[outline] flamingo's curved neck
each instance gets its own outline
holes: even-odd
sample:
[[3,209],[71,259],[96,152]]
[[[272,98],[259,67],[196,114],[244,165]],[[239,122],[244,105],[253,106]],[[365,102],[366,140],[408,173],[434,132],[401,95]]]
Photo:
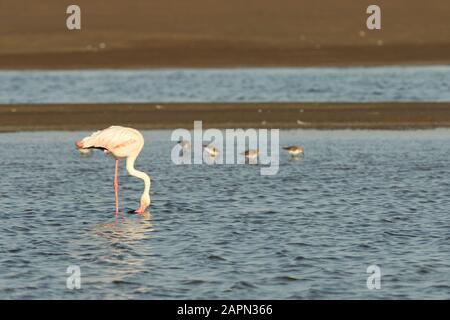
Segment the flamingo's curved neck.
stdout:
[[144,182],[144,190],[143,195],[147,194],[148,195],[149,195],[151,182],[150,181],[150,177],[145,173],[134,168],[134,163],[136,159],[136,157],[127,157],[126,160],[126,168],[128,173],[132,176],[142,179]]

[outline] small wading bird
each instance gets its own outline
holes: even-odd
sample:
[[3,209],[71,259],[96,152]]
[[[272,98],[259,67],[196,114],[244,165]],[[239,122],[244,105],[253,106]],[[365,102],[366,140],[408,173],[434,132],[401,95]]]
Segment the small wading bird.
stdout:
[[191,147],[191,143],[189,141],[185,140],[179,140],[178,143],[181,147],[183,151],[190,151]]
[[304,155],[304,149],[303,147],[295,146],[284,146],[283,149],[287,150],[287,151],[290,155],[294,157],[299,155],[300,154]]
[[144,190],[140,199],[140,207],[133,212],[141,214],[144,213],[146,208],[150,205],[150,188],[151,184],[150,177],[145,173],[134,168],[134,164],[136,159],[144,145],[144,139],[141,133],[135,129],[119,126],[111,126],[111,127],[98,131],[83,139],[75,142],[76,147],[78,150],[83,149],[98,149],[102,150],[107,154],[112,154],[115,158],[115,169],[114,186],[116,205],[116,218],[118,215],[119,210],[118,195],[118,163],[120,158],[126,158],[126,169],[130,175],[142,179],[144,182]]
[[204,149],[209,156],[213,158],[217,157],[219,154],[219,150],[216,148],[212,146],[204,144],[204,146],[203,144]]
[[259,149],[254,149],[256,150],[250,149],[252,150],[247,150],[240,155],[244,155],[246,159],[253,160],[257,158],[260,152],[259,153]]

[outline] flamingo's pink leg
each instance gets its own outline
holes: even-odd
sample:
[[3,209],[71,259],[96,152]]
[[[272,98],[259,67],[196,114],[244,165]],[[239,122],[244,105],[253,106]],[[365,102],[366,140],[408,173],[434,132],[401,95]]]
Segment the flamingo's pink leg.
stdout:
[[117,159],[116,159],[115,165],[115,169],[114,186],[115,196],[115,200],[116,212],[115,210],[116,217],[117,219],[119,212],[119,206],[118,189],[118,164],[119,160]]

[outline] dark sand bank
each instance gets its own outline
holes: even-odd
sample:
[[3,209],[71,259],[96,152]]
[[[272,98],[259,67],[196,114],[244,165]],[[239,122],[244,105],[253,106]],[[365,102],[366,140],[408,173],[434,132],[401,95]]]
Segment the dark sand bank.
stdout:
[[141,129],[159,129],[192,128],[194,120],[203,120],[203,127],[228,128],[303,128],[336,129],[344,128],[357,129],[416,129],[446,127],[450,127],[450,103],[357,103],[349,104],[323,103],[319,104],[303,103],[275,104],[254,103],[250,104],[97,104],[65,105],[0,105],[0,131],[64,130],[87,130],[100,129],[114,124],[135,127]]

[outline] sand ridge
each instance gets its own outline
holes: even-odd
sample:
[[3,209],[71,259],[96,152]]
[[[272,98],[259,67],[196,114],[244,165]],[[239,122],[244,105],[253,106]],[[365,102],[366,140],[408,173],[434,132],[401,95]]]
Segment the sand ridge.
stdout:
[[272,103],[224,104],[220,103],[216,104],[203,103],[199,104],[186,103],[170,104],[95,104],[33,105],[0,105],[0,131],[70,130],[93,130],[115,125],[131,126],[140,129],[159,129],[192,128],[195,120],[202,120],[204,128],[254,128],[321,129],[419,129],[445,127],[450,127],[450,103],[294,103],[276,104]]

